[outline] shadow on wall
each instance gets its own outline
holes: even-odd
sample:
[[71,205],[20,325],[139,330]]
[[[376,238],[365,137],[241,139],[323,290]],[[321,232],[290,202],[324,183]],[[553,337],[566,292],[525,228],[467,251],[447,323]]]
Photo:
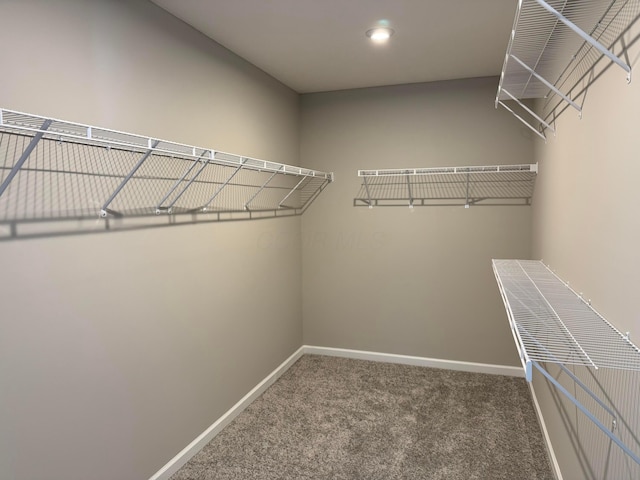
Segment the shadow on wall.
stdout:
[[[564,93],[582,108],[585,104],[589,88],[607,71],[611,68],[620,68],[594,48],[588,48],[586,42],[579,52],[575,54],[574,60],[563,73],[559,83],[563,88]],[[630,38],[626,38],[630,32],[640,20],[640,12],[636,12],[633,8],[625,9],[627,14],[637,18],[617,38],[613,39],[610,50],[618,57],[622,59],[633,69],[640,58],[640,51],[634,59],[629,57],[631,47],[640,40],[640,34]],[[572,106],[556,95],[550,95],[539,104],[542,119],[554,125],[558,117]],[[592,68],[585,70],[584,64],[593,64]],[[629,20],[619,19],[628,22]]]
[[87,219],[83,218],[73,219],[57,219],[17,220],[6,222],[0,222],[0,241],[23,240],[34,238],[52,237],[93,234],[167,227],[219,222],[254,220],[295,216],[295,213],[275,211],[267,212],[224,212],[210,213],[205,215],[199,214],[166,215],[158,217],[147,216],[115,218],[99,218]]
[[[601,405],[560,370],[554,377],[590,412],[628,447],[636,456],[640,456],[640,440],[637,433],[640,429],[640,373],[626,370],[590,369],[586,367],[574,367],[573,372],[602,403]],[[582,478],[586,480],[635,480],[640,478],[640,466],[608,437],[576,406],[569,402],[550,381],[545,380],[561,419],[563,428],[575,453]]]

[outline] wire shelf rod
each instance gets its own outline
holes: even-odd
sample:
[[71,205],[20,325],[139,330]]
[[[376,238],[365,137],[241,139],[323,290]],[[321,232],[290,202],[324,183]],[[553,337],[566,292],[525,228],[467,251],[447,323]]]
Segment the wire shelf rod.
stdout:
[[[171,210],[178,201],[205,169],[208,165],[208,160],[202,158],[201,162],[201,166],[195,174],[187,183],[184,187],[176,196],[166,208],[166,212],[171,213]],[[159,206],[156,213],[160,213],[161,206]]]
[[219,186],[219,187],[215,192],[213,196],[206,202],[206,204],[198,208],[203,211],[207,211],[207,210],[211,204],[222,191],[231,181],[243,168],[243,164],[240,164],[231,175],[223,184]]
[[[556,359],[556,363],[564,373],[568,375],[576,384],[605,410],[612,418],[614,425],[617,420],[617,415],[572,372],[565,366],[561,360]],[[526,329],[520,327],[520,330],[532,341],[539,346],[540,349],[546,351],[549,355],[553,356],[545,347],[536,340],[534,336],[529,333]]]
[[264,182],[264,184],[260,186],[259,190],[245,203],[244,207],[247,211],[250,203],[254,201],[254,200],[267,186],[275,177],[275,176],[280,172],[276,171]]
[[521,60],[516,56],[510,53],[510,57],[514,59],[518,63],[533,76],[543,83],[546,86],[554,93],[559,96],[579,112],[581,113],[582,107],[573,101],[573,100],[563,93],[550,82],[546,80],[543,76],[539,74],[532,68],[527,65]]
[[[197,162],[192,162],[192,163],[182,176],[177,180],[176,180],[174,184],[160,201],[157,206],[156,213],[159,213],[159,210],[163,204],[177,188],[185,179],[194,168],[198,165]],[[192,178],[191,183],[197,176]],[[206,162],[203,164],[206,165]]]
[[370,208],[372,206],[371,201],[371,195],[366,175],[363,178],[363,183],[367,196],[367,202]]
[[546,142],[546,137],[543,133],[539,131],[521,116],[515,112],[503,102],[499,100],[499,104],[513,115],[522,123],[538,136]]
[[150,147],[147,151],[140,159],[136,164],[132,170],[128,173],[124,180],[120,183],[116,189],[110,196],[107,200],[102,207],[100,211],[100,216],[106,217],[109,209],[109,206],[120,192],[142,165],[149,157],[153,152],[153,148],[157,145],[159,141],[155,140],[155,141],[150,140]]
[[537,114],[509,92],[507,90],[503,90],[503,94],[504,93],[515,102],[528,113],[532,116],[548,129],[552,131],[554,134],[556,133],[554,128]]
[[282,208],[283,203],[298,189],[303,182],[307,180],[308,176],[304,176],[287,194],[279,203],[278,206]]

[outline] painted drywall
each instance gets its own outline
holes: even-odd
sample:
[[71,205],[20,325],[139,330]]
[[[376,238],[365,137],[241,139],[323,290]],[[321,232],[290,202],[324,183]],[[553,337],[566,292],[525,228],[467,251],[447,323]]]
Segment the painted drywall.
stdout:
[[[640,196],[636,180],[640,174],[638,126],[640,122],[640,84],[634,80],[627,86],[625,71],[612,65],[588,88],[586,97],[578,98],[584,103],[582,120],[573,110],[568,110],[557,120],[557,137],[549,139],[548,145],[538,141],[535,148],[540,170],[533,205],[532,257],[543,260],[577,291],[582,293],[605,318],[622,332],[629,332],[636,344],[640,343],[640,321],[637,297],[640,284],[640,227],[637,208]],[[627,458],[578,410],[536,373],[534,387],[550,432],[552,442],[565,480],[592,479],[626,480],[640,478],[640,468]],[[619,412],[617,433],[640,455],[640,444],[637,439],[640,428],[639,408],[640,380],[638,374],[576,368],[576,373],[610,406]],[[558,378],[609,427],[611,418],[554,368],[550,371]],[[636,37],[640,31],[637,26],[625,35],[625,43],[631,46],[626,57],[637,70],[640,50]],[[599,65],[595,73],[603,72]]]
[[[150,477],[302,344],[300,219],[288,218],[4,242],[0,243],[0,473],[2,480],[138,480]],[[0,106],[286,163],[298,163],[298,95],[149,2],[107,0],[1,1]],[[279,237],[293,239],[286,249],[271,248],[269,239]]]
[[303,335],[306,344],[505,365],[518,365],[517,355],[491,267],[491,258],[528,258],[530,254],[530,206],[425,207],[408,208],[394,207],[353,207],[353,200],[359,189],[358,169],[373,169],[533,163],[532,135],[505,111],[494,109],[497,77],[448,82],[408,85],[303,95],[301,102],[301,161],[312,168],[335,172],[335,180],[302,219],[303,269]]

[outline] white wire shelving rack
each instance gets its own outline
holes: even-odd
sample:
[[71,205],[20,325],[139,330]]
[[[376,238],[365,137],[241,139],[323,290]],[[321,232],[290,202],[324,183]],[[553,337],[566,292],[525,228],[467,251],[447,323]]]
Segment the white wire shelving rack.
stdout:
[[16,225],[21,222],[123,218],[129,217],[190,215],[208,221],[226,219],[225,215],[238,219],[259,218],[302,214],[333,178],[333,174],[168,141],[4,109],[0,109],[0,224]]
[[[594,67],[603,59],[614,63],[626,72],[627,81],[631,81],[631,68],[623,53],[626,45],[620,39],[640,17],[640,0],[519,0],[513,27],[507,49],[495,102],[496,109],[500,105],[512,113],[538,136],[546,140],[546,130],[555,134],[555,120],[566,108],[574,108],[581,116],[582,108],[579,97],[587,91],[585,85],[593,79]],[[527,100],[542,99],[542,104],[536,113]],[[619,51],[614,53],[616,44],[620,44]]]
[[472,205],[529,205],[533,194],[534,184],[538,169],[537,164],[474,166],[372,170],[359,170],[358,174],[362,182],[357,196],[354,200],[354,206],[408,206],[412,208],[416,206],[434,206],[463,205],[467,208]]
[[[634,461],[640,465],[640,457],[615,435],[616,413],[565,366],[576,365],[597,369],[603,368],[640,372],[640,349],[632,343],[628,335],[620,332],[593,308],[590,303],[572,289],[540,261],[493,259],[493,269],[505,307],[517,349],[528,381],[532,381],[533,367],[540,372],[573,403]],[[611,416],[612,426],[608,428],[553,376],[542,365],[548,363],[556,364],[586,393]]]

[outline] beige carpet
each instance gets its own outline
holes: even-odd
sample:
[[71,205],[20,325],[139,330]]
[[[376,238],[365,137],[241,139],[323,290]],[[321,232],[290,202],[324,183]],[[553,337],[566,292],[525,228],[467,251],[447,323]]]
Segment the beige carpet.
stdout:
[[171,480],[282,479],[352,479],[543,480],[553,480],[541,434],[525,379],[311,355],[305,355],[259,398],[173,476]]

